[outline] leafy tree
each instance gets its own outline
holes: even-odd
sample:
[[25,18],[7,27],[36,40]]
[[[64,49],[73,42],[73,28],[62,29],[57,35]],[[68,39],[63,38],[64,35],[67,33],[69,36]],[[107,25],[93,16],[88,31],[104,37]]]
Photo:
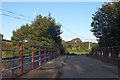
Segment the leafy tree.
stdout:
[[[74,51],[79,52],[84,51],[82,52],[87,51],[88,51],[89,42],[82,42],[79,38],[75,38],[70,41],[65,41],[63,40],[62,42],[63,46],[66,50],[67,53],[67,49],[69,51]],[[91,46],[91,48],[95,47],[97,44],[98,43],[94,43],[90,42]]]
[[119,28],[120,24],[120,2],[114,2],[110,3],[104,3],[101,8],[98,9],[95,13],[94,15],[93,13],[93,18],[92,16],[93,22],[91,24],[92,29],[91,30],[93,33],[98,39],[100,47],[116,46],[119,46],[120,44],[120,35],[119,37],[120,31],[120,26]]
[[33,20],[31,24],[22,25],[20,29],[18,29],[15,31],[13,31],[13,36],[10,38],[13,40],[19,41],[22,40],[26,40],[29,42],[27,43],[38,44],[49,46],[60,48],[62,48],[61,40],[62,41],[60,34],[61,34],[61,25],[59,25],[56,23],[55,22],[55,18],[54,20],[51,16],[51,13],[48,14],[50,15],[46,16],[48,17],[39,15]]

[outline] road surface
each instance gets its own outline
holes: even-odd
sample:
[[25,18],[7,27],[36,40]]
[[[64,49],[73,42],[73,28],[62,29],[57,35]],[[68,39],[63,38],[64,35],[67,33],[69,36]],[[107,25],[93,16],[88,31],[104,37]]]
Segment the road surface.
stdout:
[[[92,58],[85,55],[77,55],[79,56],[75,55],[77,56],[62,56],[58,57],[52,61],[48,62],[45,66],[44,64],[42,68],[46,68],[45,69],[39,70],[40,69],[36,69],[32,71],[31,71],[28,73],[23,75],[22,78],[118,78],[118,68],[116,66],[110,65],[98,60]],[[63,61],[65,60],[66,60],[64,64]],[[63,64],[63,65],[61,64],[62,62]]]
[[103,62],[92,58],[85,55],[81,55],[77,56],[68,56],[68,57],[64,66],[64,68],[63,66],[60,70],[59,68],[57,76],[59,78],[118,78],[118,68],[116,66],[110,65],[107,64]]

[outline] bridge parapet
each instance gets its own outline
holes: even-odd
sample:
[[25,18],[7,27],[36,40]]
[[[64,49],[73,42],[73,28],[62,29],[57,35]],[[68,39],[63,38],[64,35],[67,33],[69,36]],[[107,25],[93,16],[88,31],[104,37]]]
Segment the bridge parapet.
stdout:
[[[26,43],[23,41],[18,42],[18,41],[7,40],[5,39],[1,39],[0,48],[1,46],[0,51],[0,67],[2,66],[2,68],[0,68],[0,77],[1,79],[4,78],[14,78],[18,77],[24,73],[25,73],[33,69],[37,68],[41,68],[41,65],[47,62],[60,55],[60,51],[59,49],[48,46],[44,46],[39,44],[34,44]],[[9,42],[14,45],[14,43],[16,44],[15,48],[7,49],[6,47],[6,49],[2,47],[3,45],[1,44],[5,42],[8,42],[9,44]]]
[[93,54],[95,56],[101,57],[105,59],[106,58],[107,59],[118,60],[116,61],[120,60],[120,46],[114,46],[112,47],[105,47],[93,49],[91,50],[91,54]]

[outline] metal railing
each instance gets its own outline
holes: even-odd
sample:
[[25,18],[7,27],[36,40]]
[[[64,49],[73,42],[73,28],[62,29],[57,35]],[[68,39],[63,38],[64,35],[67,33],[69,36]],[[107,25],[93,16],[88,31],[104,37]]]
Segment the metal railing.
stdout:
[[96,55],[94,56],[99,56],[111,59],[120,59],[120,46],[115,46],[113,47],[104,47],[100,48],[92,49],[91,54]]
[[[1,67],[0,71],[0,75],[2,76],[0,76],[2,79],[7,78],[15,78],[29,71],[39,67],[40,69],[41,67],[41,65],[46,63],[47,62],[60,55],[60,53],[59,49],[46,46],[42,46],[37,44],[38,45],[32,45],[25,43],[20,42],[18,48],[16,49],[3,49],[2,47],[1,51],[0,56],[1,54],[0,59],[1,57],[0,62],[1,62],[0,69]],[[8,40],[4,40],[3,38],[2,42],[4,41],[11,42],[13,41]],[[26,45],[24,44],[27,44],[27,50],[25,47]],[[8,54],[11,57],[6,57]],[[29,46],[29,50],[28,48]],[[4,56],[5,54],[6,56]]]

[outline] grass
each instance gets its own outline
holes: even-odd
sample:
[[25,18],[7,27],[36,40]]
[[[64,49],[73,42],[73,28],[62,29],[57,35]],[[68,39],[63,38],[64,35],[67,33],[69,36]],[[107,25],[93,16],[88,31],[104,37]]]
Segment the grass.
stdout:
[[77,55],[82,54],[89,54],[89,52],[84,52],[86,51],[82,52],[72,51],[67,51],[71,54],[73,54],[73,53]]

